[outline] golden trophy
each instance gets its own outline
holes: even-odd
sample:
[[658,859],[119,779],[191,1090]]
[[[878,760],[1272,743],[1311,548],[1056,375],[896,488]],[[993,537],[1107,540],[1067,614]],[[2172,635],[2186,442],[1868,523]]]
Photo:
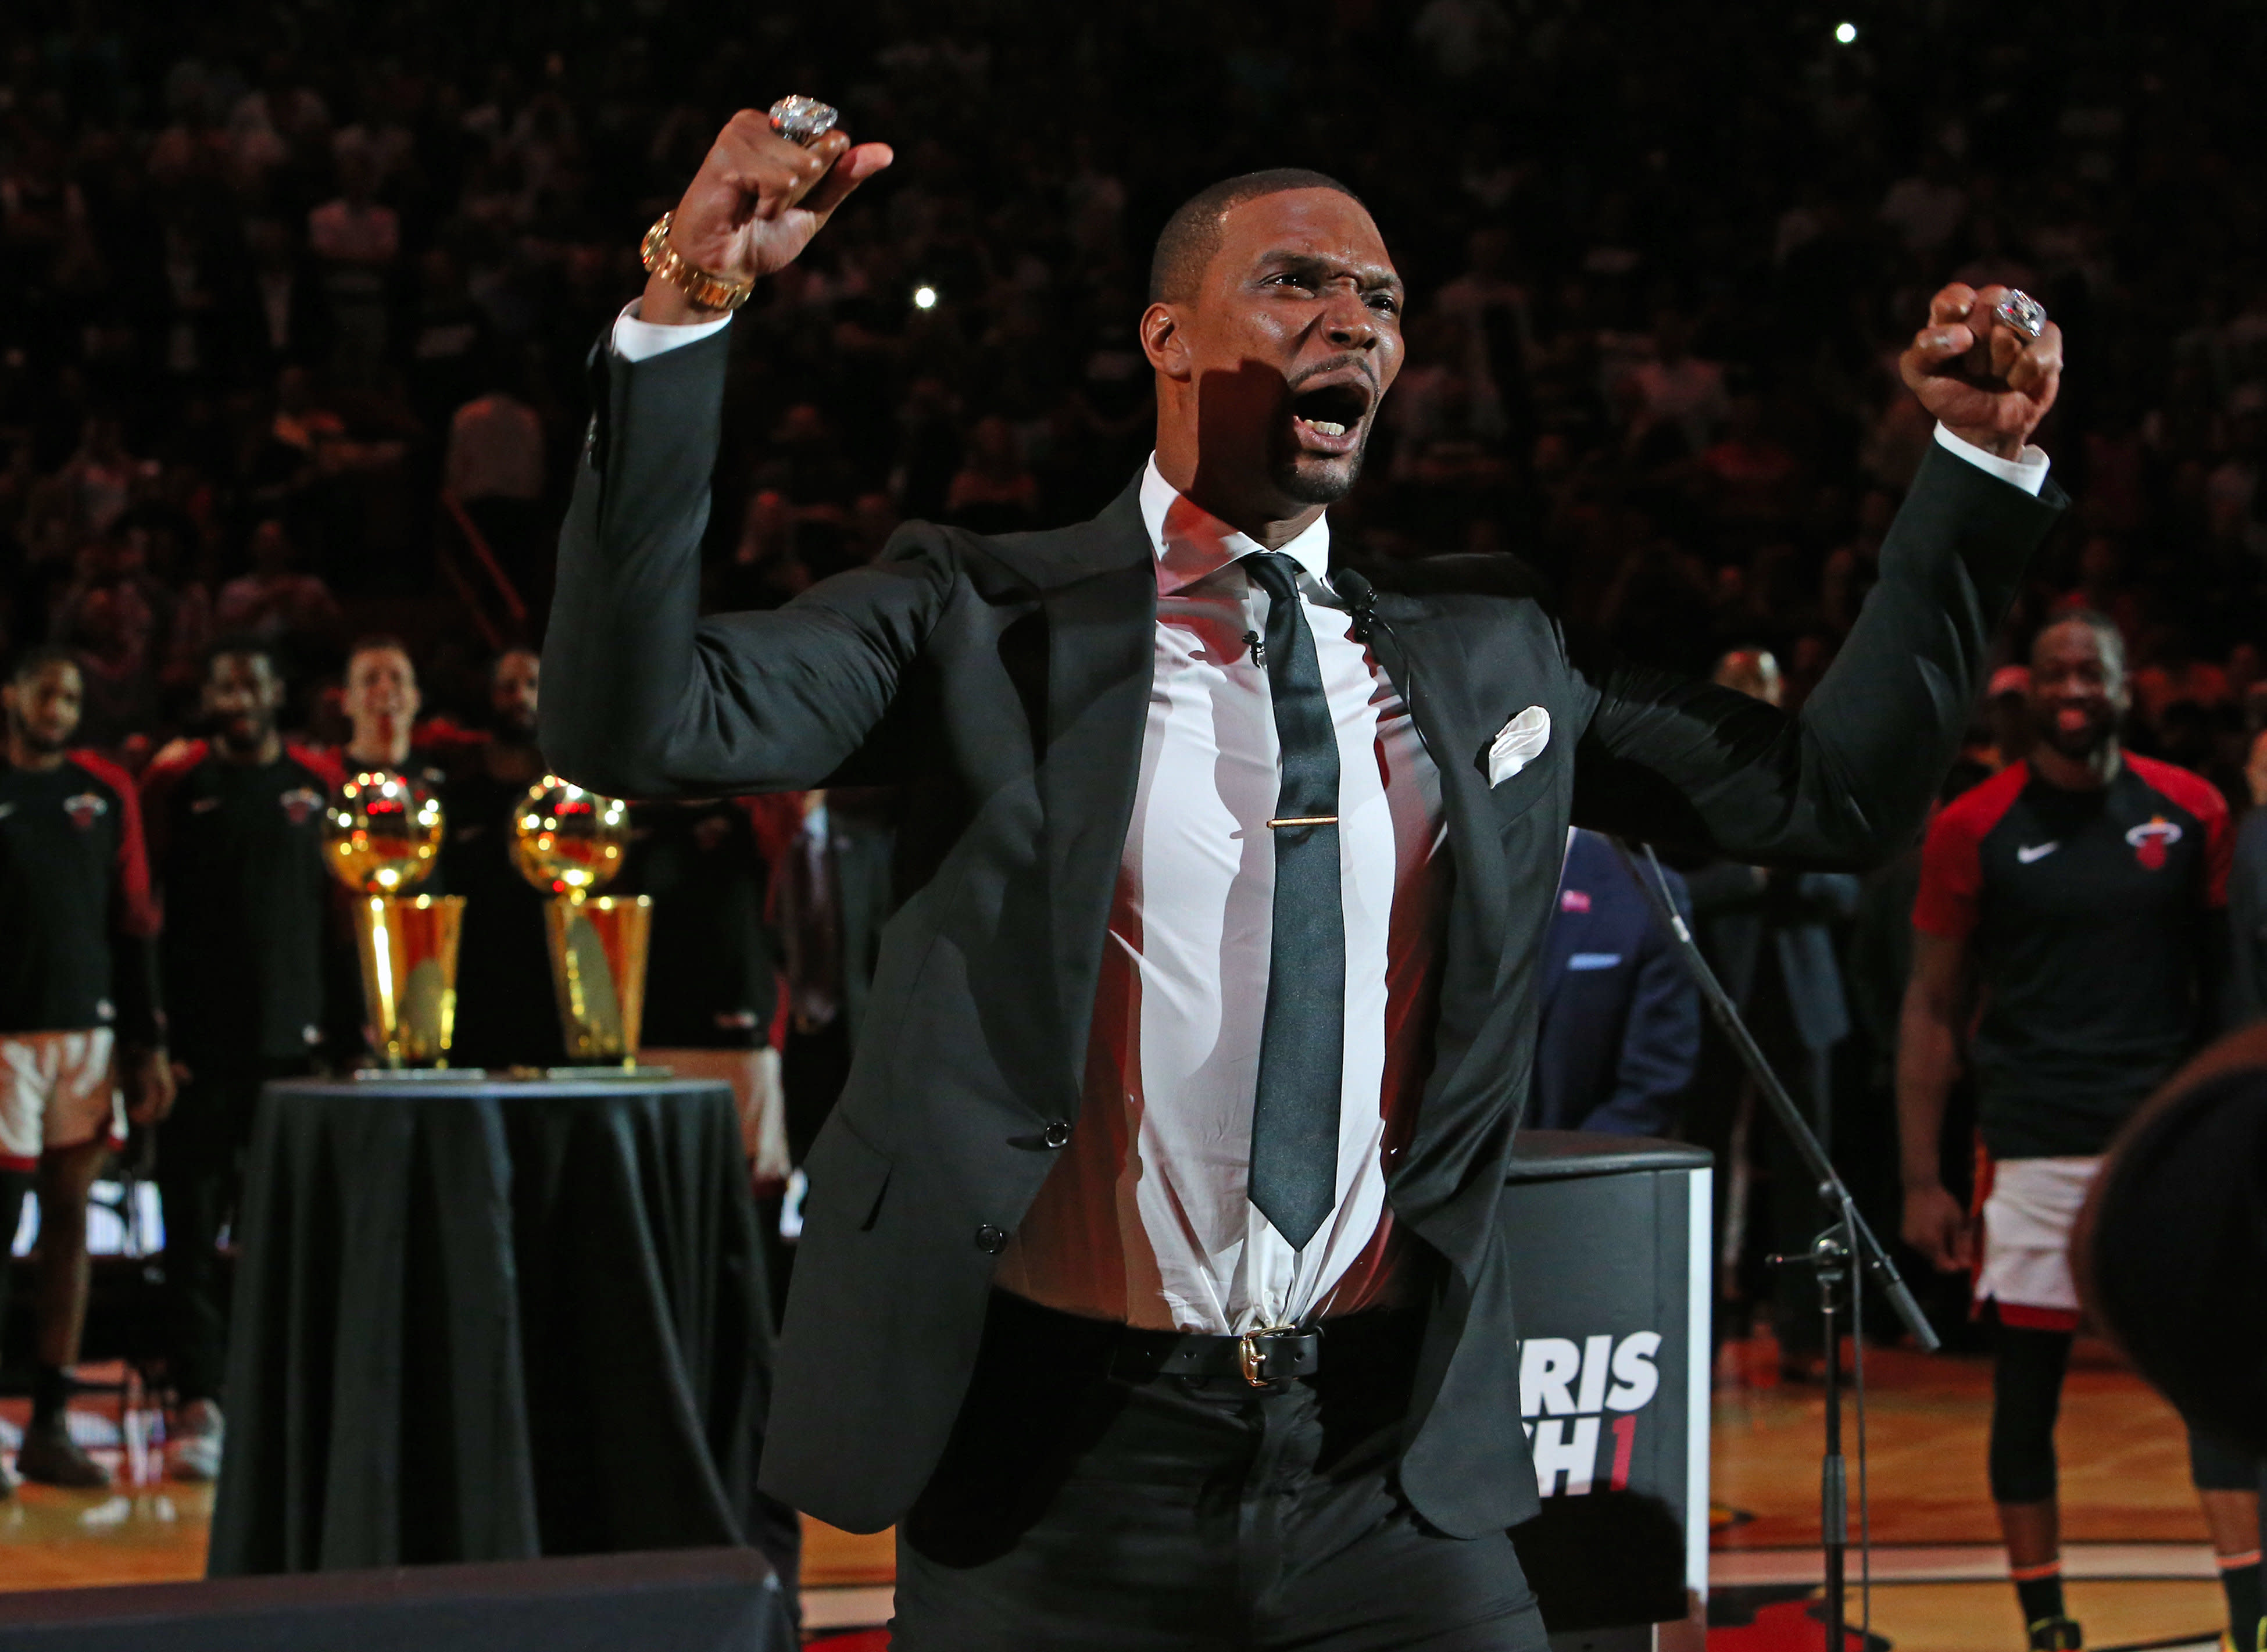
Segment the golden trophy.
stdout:
[[407,893],[430,873],[437,863],[444,828],[441,804],[427,787],[406,775],[374,769],[348,778],[328,806],[325,837],[330,870],[360,898],[354,904],[354,922],[369,1024],[382,1067],[397,1071],[414,1067],[446,1068],[456,1007],[455,982],[464,897]]
[[598,893],[620,868],[630,832],[628,805],[547,775],[524,798],[512,821],[514,863],[532,885],[554,895],[547,908],[547,930],[558,1011],[570,1062],[637,1067],[651,919],[650,898],[607,896]]

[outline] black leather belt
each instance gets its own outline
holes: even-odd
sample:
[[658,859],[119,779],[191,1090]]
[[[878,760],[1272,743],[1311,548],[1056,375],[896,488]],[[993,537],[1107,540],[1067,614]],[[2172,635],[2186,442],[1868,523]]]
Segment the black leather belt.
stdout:
[[1285,1325],[1236,1336],[1156,1332],[1126,1328],[1121,1331],[1111,1361],[1112,1375],[1126,1380],[1145,1381],[1162,1377],[1239,1379],[1253,1388],[1265,1388],[1319,1370],[1324,1337],[1320,1331]]

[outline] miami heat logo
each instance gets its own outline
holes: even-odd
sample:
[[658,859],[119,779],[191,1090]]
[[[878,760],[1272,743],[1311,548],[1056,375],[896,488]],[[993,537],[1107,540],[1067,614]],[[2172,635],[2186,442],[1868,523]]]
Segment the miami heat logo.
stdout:
[[2183,832],[2178,824],[2156,817],[2148,822],[2132,827],[2125,834],[2125,841],[2136,848],[2137,863],[2146,870],[2155,870],[2162,869],[2167,863],[2168,847],[2181,839]]
[[83,792],[65,799],[62,807],[75,826],[81,831],[91,830],[97,820],[108,812],[108,801],[99,794]]
[[324,798],[310,789],[301,788],[282,794],[279,800],[290,823],[294,827],[304,826],[324,807]]

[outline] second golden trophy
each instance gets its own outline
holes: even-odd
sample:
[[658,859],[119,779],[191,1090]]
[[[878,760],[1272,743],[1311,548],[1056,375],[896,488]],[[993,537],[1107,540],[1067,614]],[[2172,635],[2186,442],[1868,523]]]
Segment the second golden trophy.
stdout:
[[547,912],[547,930],[559,1016],[569,1061],[580,1064],[635,1065],[641,1030],[651,917],[650,898],[606,896],[598,892],[620,870],[629,838],[629,805],[548,775],[531,789],[512,820],[514,861],[527,881],[554,896]]

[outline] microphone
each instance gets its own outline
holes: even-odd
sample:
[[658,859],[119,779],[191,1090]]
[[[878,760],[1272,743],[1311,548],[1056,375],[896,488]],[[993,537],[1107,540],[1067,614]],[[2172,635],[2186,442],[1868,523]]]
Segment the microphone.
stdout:
[[1331,577],[1332,591],[1346,603],[1352,616],[1351,634],[1355,640],[1367,643],[1375,629],[1389,629],[1376,616],[1376,594],[1374,587],[1365,576],[1350,568],[1340,568]]

